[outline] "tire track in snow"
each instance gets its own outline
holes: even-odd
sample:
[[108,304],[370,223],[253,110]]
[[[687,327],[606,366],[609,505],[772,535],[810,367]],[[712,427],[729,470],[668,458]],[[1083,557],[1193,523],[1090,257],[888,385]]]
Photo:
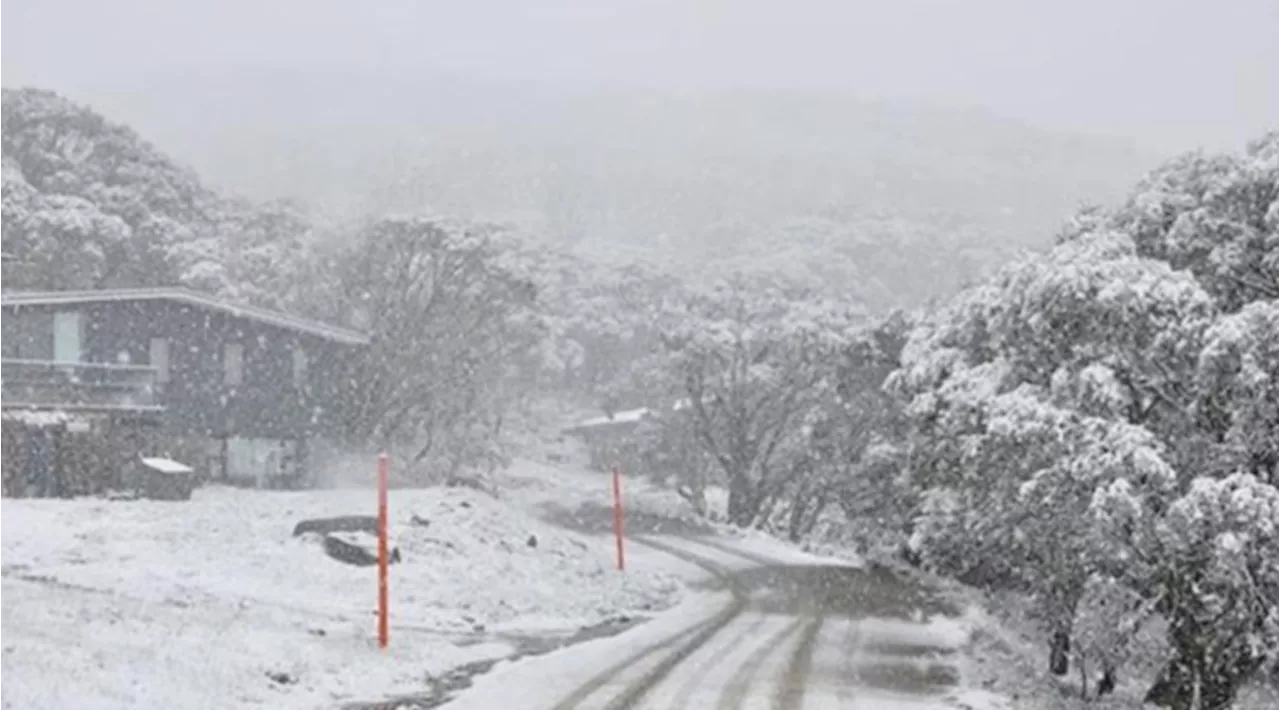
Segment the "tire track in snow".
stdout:
[[731,638],[726,645],[728,652],[716,656],[708,663],[692,672],[683,684],[678,688],[672,700],[671,708],[689,708],[691,699],[709,674],[718,669],[729,660],[731,651],[757,634],[764,626],[768,618],[765,614],[760,614],[749,626]]
[[708,626],[712,621],[704,621],[655,643],[615,664],[591,679],[553,707],[553,710],[575,710],[585,700],[627,670],[639,664],[650,656],[669,648]]
[[816,641],[825,619],[821,614],[808,620],[805,625],[799,642],[793,652],[780,686],[774,699],[773,706],[774,710],[791,710],[801,708],[812,666]]
[[716,710],[740,710],[747,698],[747,694],[752,685],[752,677],[757,675],[768,659],[775,652],[803,627],[804,620],[797,618],[781,630],[762,642],[746,661],[739,667],[721,693]]
[[555,706],[552,710],[576,710],[584,701],[628,670],[653,656],[673,647],[678,648],[662,659],[639,679],[631,683],[605,705],[606,710],[628,710],[635,707],[648,693],[680,663],[704,645],[746,609],[748,598],[747,594],[725,569],[691,553],[648,538],[635,538],[634,541],[666,553],[700,567],[715,577],[730,584],[731,602],[711,619],[674,634],[610,667],[587,682]]
[[854,704],[854,697],[853,692],[854,680],[858,677],[857,670],[857,655],[861,649],[861,636],[859,622],[854,619],[849,619],[840,648],[844,649],[844,681],[838,684],[836,692],[837,699],[841,707],[853,708]]

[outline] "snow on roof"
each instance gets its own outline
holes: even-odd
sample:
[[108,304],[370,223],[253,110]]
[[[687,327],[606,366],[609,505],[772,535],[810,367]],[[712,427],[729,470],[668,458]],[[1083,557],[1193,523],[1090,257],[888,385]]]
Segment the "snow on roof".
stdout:
[[0,302],[6,308],[26,305],[41,306],[88,303],[152,300],[166,300],[225,313],[235,317],[253,320],[278,327],[305,333],[347,344],[357,345],[368,344],[368,337],[359,332],[259,307],[235,304],[187,289],[174,287],[153,288],[106,289],[102,290],[5,292]]
[[606,415],[585,420],[577,424],[572,428],[588,428],[623,423],[633,423],[639,421],[649,414],[649,408],[638,408],[640,409],[628,410],[614,413],[612,417]]
[[[606,427],[613,425],[637,423],[652,414],[652,410],[647,407],[613,413],[613,416],[603,416],[587,419],[565,428],[564,432],[573,432],[591,428]],[[676,401],[669,409],[674,412],[682,411],[690,406],[691,400],[684,398]]]
[[64,411],[56,410],[10,409],[5,409],[0,416],[4,420],[20,422],[29,426],[40,427],[50,427],[65,424],[75,420],[79,421],[83,417],[76,417]]
[[194,469],[186,465],[170,459],[162,457],[141,457],[141,461],[143,465],[158,472],[168,474],[188,474],[193,473]]

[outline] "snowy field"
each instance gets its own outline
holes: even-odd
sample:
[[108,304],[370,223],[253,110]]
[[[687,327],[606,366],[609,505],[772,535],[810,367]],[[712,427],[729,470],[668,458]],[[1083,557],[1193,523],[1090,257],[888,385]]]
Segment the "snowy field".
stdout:
[[[326,556],[318,540],[292,537],[293,525],[305,518],[372,513],[374,495],[367,491],[272,492],[214,488],[198,491],[190,502],[3,500],[4,706],[16,708],[71,707],[79,708],[264,706],[312,708],[423,690],[427,677],[468,661],[505,655],[506,647],[490,640],[504,634],[572,630],[620,615],[650,614],[677,601],[682,571],[657,555],[637,552],[625,576],[612,568],[612,541],[554,528],[517,506],[465,489],[397,490],[391,494],[392,536],[404,559],[391,570],[392,645],[380,652],[373,642],[376,581],[373,569],[344,565]],[[425,527],[410,522],[414,515],[429,522]]]

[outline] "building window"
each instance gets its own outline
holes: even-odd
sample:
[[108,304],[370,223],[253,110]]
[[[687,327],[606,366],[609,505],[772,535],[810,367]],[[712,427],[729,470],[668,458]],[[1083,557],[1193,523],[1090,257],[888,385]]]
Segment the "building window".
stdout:
[[169,383],[170,373],[169,340],[157,337],[150,340],[149,353],[149,364],[155,371],[155,381],[160,384]]
[[73,311],[55,312],[53,321],[54,337],[53,359],[58,362],[79,362],[81,358],[81,340],[82,328],[81,313]]
[[293,382],[295,387],[302,388],[306,386],[308,361],[306,351],[296,346],[292,351],[292,366]]
[[224,384],[233,386],[242,384],[244,373],[244,348],[242,344],[236,343],[226,343],[223,348]]
[[268,485],[272,481],[297,474],[297,458],[298,448],[296,440],[236,437],[231,437],[227,439],[226,458],[226,478],[235,481],[254,481],[260,486]]

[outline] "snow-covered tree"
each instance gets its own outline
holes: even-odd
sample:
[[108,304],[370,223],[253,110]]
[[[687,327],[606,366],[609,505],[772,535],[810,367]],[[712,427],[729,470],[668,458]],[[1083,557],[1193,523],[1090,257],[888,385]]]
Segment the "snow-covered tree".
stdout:
[[1126,205],[1116,212],[1110,223],[1132,237],[1140,255],[1168,262],[1172,268],[1190,270],[1225,312],[1234,312],[1253,300],[1277,298],[1277,241],[1276,214],[1278,169],[1278,135],[1273,132],[1250,143],[1243,155],[1207,155],[1194,152],[1169,162],[1141,182]]
[[783,506],[787,535],[795,541],[810,533],[828,505],[837,504],[849,522],[865,529],[874,526],[900,531],[907,511],[900,477],[902,422],[900,405],[882,388],[886,378],[898,365],[910,323],[906,315],[897,311],[871,321],[854,331],[846,343],[828,361],[825,375],[833,386],[832,395],[817,401],[807,441],[798,451],[792,465],[798,469]]
[[306,260],[309,225],[297,208],[284,204],[257,205],[244,200],[229,199],[202,184],[195,174],[171,160],[130,129],[51,92],[32,89],[3,90],[4,246],[21,264],[7,274],[10,288],[65,289],[182,285],[237,301],[290,309],[297,303],[297,270]]
[[662,484],[668,485],[700,515],[710,514],[707,496],[708,486],[722,481],[721,471],[698,437],[694,412],[690,407],[680,406],[654,412],[640,423],[636,436],[641,464],[645,473]]
[[285,201],[256,204],[243,200],[227,200],[218,214],[213,228],[203,236],[186,241],[171,251],[178,269],[178,281],[186,286],[232,300],[285,310],[306,309],[302,285],[307,281],[306,273],[319,250],[319,241],[305,211],[298,205]]
[[657,349],[657,325],[664,301],[678,294],[683,285],[669,271],[642,261],[619,264],[552,250],[538,255],[538,277],[541,299],[551,335],[547,343],[546,362],[559,380],[553,388],[558,392],[607,410],[641,405],[658,393],[646,381],[646,359]]
[[1277,402],[1280,335],[1278,328],[1280,305],[1274,300],[1259,300],[1247,305],[1239,312],[1222,317],[1207,331],[1198,364],[1196,387],[1199,425],[1209,442],[1206,470],[1222,474],[1245,471],[1274,486],[1280,483],[1277,479],[1277,441],[1280,437],[1277,426]]
[[1277,530],[1280,520],[1275,486],[1247,473],[1237,473],[1223,478],[1197,477],[1185,494],[1172,501],[1143,495],[1122,480],[1096,492],[1094,506],[1098,527],[1111,547],[1115,563],[1130,586],[1169,620],[1169,635],[1174,654],[1147,695],[1147,700],[1181,710],[1230,708],[1238,688],[1265,664],[1276,664],[1278,587],[1277,560],[1280,555]]
[[912,394],[908,412],[914,423],[910,464],[913,479],[930,501],[914,538],[928,563],[972,581],[1026,588],[1037,596],[1052,636],[1051,669],[1064,673],[1076,607],[1091,577],[1103,570],[1088,513],[1095,490],[1121,480],[1169,494],[1178,488],[1174,462],[1197,460],[1193,424],[1188,413],[1200,341],[1214,311],[1195,281],[1156,262],[1132,257],[1106,233],[1095,237],[1103,243],[1075,242],[1044,258],[1026,260],[946,311],[909,346],[895,385]]
[[514,367],[537,348],[543,335],[541,318],[534,308],[537,292],[527,273],[509,259],[515,249],[496,227],[428,218],[411,217],[376,220],[328,258],[327,282],[313,294],[312,305],[328,318],[360,328],[369,334],[373,343],[351,359],[347,378],[338,384],[347,407],[347,433],[355,440],[408,446],[408,458],[429,475],[451,474],[499,455],[497,446],[506,411]]
[[[906,401],[910,427],[907,468],[922,497],[914,538],[926,562],[976,582],[1022,587],[1038,595],[1052,637],[1050,666],[1064,673],[1076,608],[1088,587],[1107,581],[1169,619],[1175,655],[1151,698],[1172,703],[1195,688],[1208,707],[1220,707],[1275,645],[1274,636],[1256,631],[1275,617],[1275,589],[1260,595],[1274,569],[1239,562],[1249,573],[1216,574],[1204,542],[1227,530],[1270,559],[1275,558],[1276,367],[1277,359],[1275,135],[1251,145],[1244,157],[1187,156],[1156,171],[1118,211],[1087,210],[1068,226],[1050,253],[1022,259],[925,319],[913,333],[889,386]],[[1235,614],[1217,638],[1208,629],[1221,619],[1199,609]],[[1188,529],[1193,513],[1212,523]]]
[[17,273],[19,280],[30,277],[35,287],[93,287],[167,284],[176,278],[173,250],[206,232],[221,203],[218,196],[201,185],[195,175],[167,159],[128,128],[110,122],[94,112],[47,91],[5,89],[3,99],[3,151],[6,164],[5,184],[24,182],[31,194],[21,205],[7,204],[21,209],[12,219],[6,217],[5,248],[30,265]]
[[999,263],[1004,251],[984,242],[968,225],[940,218],[936,220],[907,219],[902,216],[864,212],[838,211],[843,214],[817,215],[751,224],[719,224],[689,243],[698,247],[688,258],[690,276],[748,274],[835,297],[853,298],[875,311],[922,304],[932,297],[947,296]]
[[662,340],[669,356],[668,367],[682,399],[687,401],[697,439],[719,469],[729,489],[728,518],[737,525],[752,525],[766,521],[803,470],[793,465],[797,452],[806,445],[817,416],[817,403],[834,395],[834,383],[829,374],[831,362],[851,338],[862,315],[858,308],[828,301],[791,298],[774,288],[758,287],[741,280],[722,282],[704,292],[696,292],[665,316]]

